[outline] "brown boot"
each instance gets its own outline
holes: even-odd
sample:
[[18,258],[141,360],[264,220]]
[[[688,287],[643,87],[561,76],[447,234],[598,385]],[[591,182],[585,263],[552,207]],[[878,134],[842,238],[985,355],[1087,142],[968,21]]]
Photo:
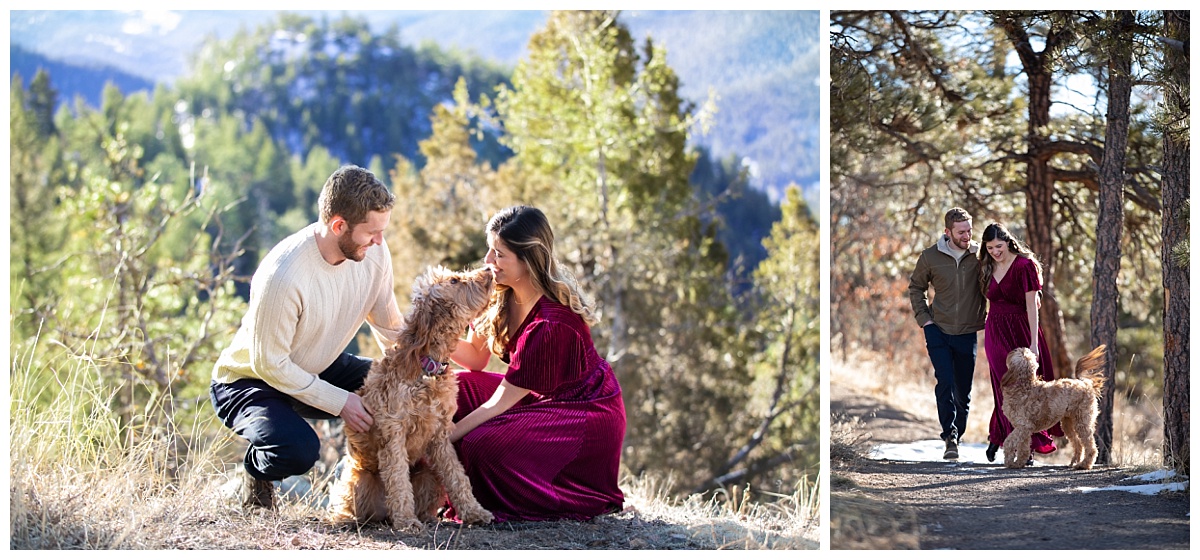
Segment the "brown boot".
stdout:
[[956,437],[952,436],[945,439],[945,451],[943,457],[944,460],[957,460],[959,457],[959,451]]
[[263,508],[271,510],[276,510],[274,483],[270,481],[256,479],[248,473],[243,471],[243,482],[241,490],[242,505],[247,508]]

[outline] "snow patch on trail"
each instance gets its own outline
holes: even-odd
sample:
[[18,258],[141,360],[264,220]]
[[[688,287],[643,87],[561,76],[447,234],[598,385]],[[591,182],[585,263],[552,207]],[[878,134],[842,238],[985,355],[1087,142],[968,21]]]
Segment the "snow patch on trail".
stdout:
[[[1100,491],[1123,491],[1146,495],[1155,495],[1161,492],[1182,492],[1188,489],[1190,480],[1182,480],[1184,481],[1153,484],[1118,485],[1106,487],[1079,487],[1065,491],[1079,491],[1085,493]],[[1128,481],[1154,482],[1176,478],[1176,472],[1172,470],[1161,470],[1122,479]]]
[[1147,482],[1155,482],[1175,478],[1176,474],[1176,470],[1160,470],[1140,475],[1127,478],[1123,480],[1135,480]]
[[[921,440],[916,442],[899,444],[893,443],[881,444],[873,447],[867,456],[871,459],[882,460],[923,462],[942,462],[945,445],[942,440]],[[1003,450],[998,450],[995,463],[988,463],[986,456],[987,443],[960,443],[959,448],[959,458],[957,462],[960,466],[966,464],[977,464],[986,465],[990,464],[1003,465]]]
[[1185,491],[1188,488],[1189,482],[1178,482],[1180,483],[1152,484],[1100,487],[1080,487],[1061,490],[1064,491],[1079,491],[1085,493],[1100,491],[1123,491],[1146,495],[1154,495],[1164,491],[1179,492]]
[[[945,448],[944,442],[940,440],[921,440],[909,443],[889,443],[873,446],[868,455],[869,459],[914,462],[945,462],[959,472],[985,474],[995,470],[978,468],[962,468],[977,465],[1003,465],[1003,449],[998,450],[994,464],[986,460],[986,443],[965,443],[959,445],[959,458],[956,462],[942,459]],[[1144,483],[1101,487],[1078,487],[1060,490],[1066,492],[1124,491],[1146,495],[1153,495],[1163,492],[1182,492],[1188,489],[1190,481],[1186,480],[1172,482],[1152,483],[1179,478],[1174,470],[1160,470],[1136,476],[1128,477],[1122,480]],[[1034,466],[1045,465],[1034,459]]]

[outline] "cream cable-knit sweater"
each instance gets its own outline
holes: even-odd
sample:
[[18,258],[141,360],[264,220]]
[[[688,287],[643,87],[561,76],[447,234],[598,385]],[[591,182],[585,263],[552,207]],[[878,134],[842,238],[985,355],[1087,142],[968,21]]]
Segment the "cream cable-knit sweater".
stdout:
[[365,320],[370,325],[380,348],[385,348],[398,337],[403,321],[394,296],[391,258],[386,244],[369,247],[362,262],[347,260],[332,266],[321,256],[315,237],[318,225],[314,223],[280,242],[264,258],[252,279],[249,307],[232,342],[220,356],[213,369],[213,381],[227,383],[242,378],[257,378],[304,403],[334,415],[339,415],[350,393],[318,377],[345,349]]

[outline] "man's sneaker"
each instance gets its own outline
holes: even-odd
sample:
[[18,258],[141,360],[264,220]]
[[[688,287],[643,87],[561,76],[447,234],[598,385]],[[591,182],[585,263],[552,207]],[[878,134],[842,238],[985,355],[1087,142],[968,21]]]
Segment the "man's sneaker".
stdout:
[[959,458],[958,445],[955,437],[950,437],[945,439],[946,446],[943,458],[945,460],[956,460]]
[[269,481],[256,479],[247,472],[242,473],[243,478],[241,492],[241,496],[242,505],[247,508],[263,508],[272,510],[276,509],[275,496],[275,489],[273,483]]

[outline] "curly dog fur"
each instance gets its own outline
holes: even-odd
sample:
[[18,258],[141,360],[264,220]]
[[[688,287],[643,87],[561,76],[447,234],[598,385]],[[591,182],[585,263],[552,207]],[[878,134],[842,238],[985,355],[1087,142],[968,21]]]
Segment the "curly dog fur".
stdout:
[[415,283],[411,307],[396,344],[374,363],[359,393],[375,421],[366,434],[346,428],[348,459],[331,493],[330,522],[365,522],[389,519],[393,526],[408,531],[421,529],[423,522],[435,520],[437,508],[448,495],[461,519],[467,523],[491,523],[494,517],[474,499],[468,478],[449,440],[458,391],[457,376],[452,370],[439,375],[426,375],[421,366],[422,355],[444,362],[469,323],[486,305],[494,283],[491,272],[486,268],[471,272],[453,272],[442,267],[431,268]]
[[1010,352],[1005,360],[1008,368],[1001,381],[1003,396],[1003,411],[1014,427],[1004,442],[1005,467],[1022,468],[1030,457],[1030,439],[1034,432],[1048,429],[1059,422],[1073,449],[1071,465],[1078,469],[1091,469],[1098,454],[1094,438],[1099,409],[1097,401],[1105,381],[1103,375],[1106,358],[1106,347],[1101,345],[1079,360],[1075,368],[1075,378],[1062,378],[1047,382],[1037,377],[1037,359],[1029,348],[1017,348]]

